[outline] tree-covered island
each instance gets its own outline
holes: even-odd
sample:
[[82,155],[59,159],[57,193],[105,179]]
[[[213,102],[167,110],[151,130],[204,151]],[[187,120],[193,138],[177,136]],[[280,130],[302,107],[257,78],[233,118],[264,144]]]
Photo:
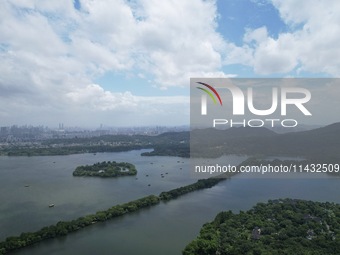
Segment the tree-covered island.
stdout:
[[130,163],[124,162],[116,163],[118,162],[112,161],[105,161],[103,162],[99,162],[92,165],[79,166],[74,170],[73,175],[74,176],[81,176],[102,177],[114,177],[125,176],[136,175],[137,171],[134,165]]
[[259,203],[249,211],[236,214],[230,211],[219,213],[213,222],[205,224],[202,228],[198,237],[189,244],[183,252],[183,255],[209,255],[213,254],[226,255],[290,255],[294,254],[299,255],[332,255],[340,254],[340,225],[339,221],[340,213],[340,205],[328,202],[324,203],[292,199],[279,199],[275,200],[271,200],[267,203]]

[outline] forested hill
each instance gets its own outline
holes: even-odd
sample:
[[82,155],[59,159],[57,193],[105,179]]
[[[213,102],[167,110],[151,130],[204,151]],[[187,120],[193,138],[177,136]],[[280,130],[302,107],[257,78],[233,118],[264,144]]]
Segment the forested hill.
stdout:
[[[189,157],[189,132],[169,132],[157,136],[141,135],[107,135],[95,137],[83,138],[73,138],[51,139],[29,144],[10,143],[5,146],[0,146],[0,155],[13,156],[25,156],[64,155],[82,153],[113,152],[135,150],[135,149],[160,148],[160,154],[167,155],[173,155],[185,157]],[[162,152],[165,147],[171,148],[166,152]],[[177,152],[181,151],[181,155]],[[182,150],[178,148],[183,148]]]
[[261,203],[257,204],[254,208],[246,212],[242,212],[235,214],[230,211],[219,213],[213,222],[205,224],[202,228],[198,237],[187,246],[183,252],[183,255],[209,255],[213,254],[226,255],[281,255],[285,254],[314,255],[319,255],[323,254],[332,255],[340,254],[340,205],[328,202],[324,203],[315,202],[292,199],[281,199],[279,200],[271,200],[267,204]]
[[281,156],[302,156],[311,159],[319,159],[335,161],[340,159],[340,123],[336,123],[331,125],[313,130],[287,133],[285,134],[278,134],[263,127],[259,128],[242,127],[224,130],[209,129],[195,130],[191,133],[191,139],[192,145],[191,150],[192,156],[198,156],[207,155],[206,152],[209,151],[211,156],[220,156],[224,154],[268,155]]
[[[144,153],[145,156],[162,155],[166,156],[195,157],[218,157],[225,154],[261,155],[268,156],[299,156],[315,160],[319,163],[323,161],[339,163],[340,157],[340,123],[336,123],[331,125],[313,130],[278,134],[264,127],[255,128],[251,127],[236,127],[225,130],[219,130],[211,128],[207,129],[199,129],[188,132],[174,132],[164,133],[157,136],[139,135],[107,135],[98,137],[65,139],[54,139],[43,141],[40,145],[24,146],[11,145],[7,147],[0,148],[0,155],[19,156],[50,155],[61,155],[81,153],[112,152],[146,148],[153,148],[154,152]],[[188,142],[191,141],[191,149]]]

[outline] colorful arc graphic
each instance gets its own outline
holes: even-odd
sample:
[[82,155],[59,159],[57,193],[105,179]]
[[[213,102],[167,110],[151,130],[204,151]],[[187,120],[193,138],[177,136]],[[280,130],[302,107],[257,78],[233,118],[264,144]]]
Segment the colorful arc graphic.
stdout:
[[[213,87],[208,84],[201,82],[197,82],[197,83],[207,87],[208,88],[215,94],[218,99],[221,106],[222,106],[222,101],[219,94],[218,93]],[[212,93],[208,90],[203,88],[197,87],[198,89],[202,90],[208,94],[212,99],[215,104],[217,104],[217,102],[215,98]]]

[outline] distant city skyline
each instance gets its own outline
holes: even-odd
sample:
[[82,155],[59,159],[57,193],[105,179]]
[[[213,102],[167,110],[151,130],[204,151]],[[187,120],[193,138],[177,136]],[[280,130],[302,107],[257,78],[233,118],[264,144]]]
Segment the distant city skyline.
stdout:
[[189,129],[189,125],[175,125],[169,126],[155,125],[151,125],[129,126],[105,126],[101,124],[100,124],[96,127],[91,128],[78,126],[77,125],[73,126],[64,125],[64,123],[59,123],[59,124],[55,126],[41,125],[34,125],[28,124],[20,125],[16,124],[10,125],[0,125],[0,132],[4,130],[15,128],[19,128],[20,129],[24,128],[31,129],[29,128],[35,129],[39,128],[41,129],[62,130],[111,130],[118,129],[116,130],[131,129],[129,130],[138,129],[166,129],[181,128],[185,128]]
[[[72,127],[95,128],[100,125],[113,127],[144,126],[174,126],[189,125],[189,91],[190,77],[238,77],[267,78],[280,77],[335,78],[340,77],[340,24],[339,20],[340,2],[336,0],[323,1],[309,0],[294,1],[290,0],[193,0],[181,1],[134,0],[130,1],[112,0],[95,1],[91,0],[58,0],[44,1],[34,0],[20,1],[2,0],[0,6],[0,126],[23,125],[45,125],[57,128],[60,123]],[[330,85],[309,88],[318,98],[311,107],[318,115],[309,124],[330,124],[338,121],[340,88]],[[333,102],[325,108],[321,102]]]
[[113,135],[146,135],[153,136],[168,132],[172,132],[189,131],[189,126],[174,126],[170,127],[162,126],[147,126],[125,127],[104,127],[92,128],[70,127],[65,126],[60,123],[59,127],[35,126],[28,126],[30,125],[19,126],[15,125],[11,126],[0,126],[0,146],[5,145],[5,146],[14,144],[19,145],[23,145],[26,143],[33,143],[51,139],[61,139],[84,138],[98,137],[102,136]]

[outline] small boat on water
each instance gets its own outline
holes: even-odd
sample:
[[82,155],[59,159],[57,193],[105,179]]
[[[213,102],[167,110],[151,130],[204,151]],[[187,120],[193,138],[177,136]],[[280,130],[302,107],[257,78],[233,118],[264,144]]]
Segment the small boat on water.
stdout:
[[50,208],[54,207],[55,205],[54,204],[50,204],[49,207]]

